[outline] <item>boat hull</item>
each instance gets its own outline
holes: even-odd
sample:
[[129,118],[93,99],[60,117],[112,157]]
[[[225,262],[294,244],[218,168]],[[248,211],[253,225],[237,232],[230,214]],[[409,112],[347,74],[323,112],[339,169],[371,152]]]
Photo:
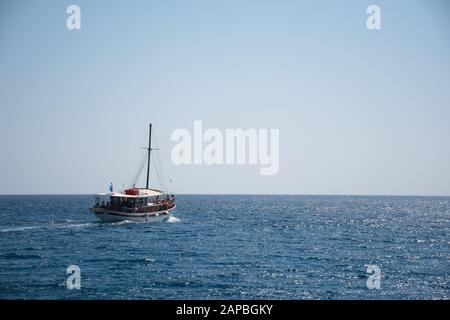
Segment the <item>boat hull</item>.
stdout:
[[115,222],[128,221],[145,223],[148,222],[162,222],[168,220],[172,214],[170,212],[176,208],[174,207],[167,210],[157,212],[147,213],[131,213],[116,211],[106,210],[108,209],[97,208],[91,209],[96,216],[103,222]]

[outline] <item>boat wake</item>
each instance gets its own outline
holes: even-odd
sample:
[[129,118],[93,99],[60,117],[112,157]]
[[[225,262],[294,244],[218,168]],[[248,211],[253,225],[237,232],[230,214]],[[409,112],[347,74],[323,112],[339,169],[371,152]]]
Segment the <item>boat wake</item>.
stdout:
[[81,228],[95,226],[99,224],[98,222],[86,222],[88,223],[82,223],[76,224],[62,225],[57,227],[62,228],[70,228],[68,229],[75,228]]
[[[122,220],[124,221],[112,222],[107,223],[110,224],[112,226],[118,226],[130,224],[148,224],[149,222],[142,221],[142,222],[126,220]],[[181,220],[175,217],[171,216],[168,219],[163,221],[163,222],[172,223],[177,223],[181,221]],[[155,223],[154,221],[153,223]]]
[[35,229],[42,228],[42,226],[28,226],[26,227],[16,227],[4,228],[0,229],[0,232],[7,232],[24,231],[31,230]]
[[76,223],[69,223],[71,224],[63,223],[58,223],[50,222],[47,224],[36,225],[28,226],[24,226],[12,227],[0,228],[0,233],[13,232],[31,231],[35,231],[46,230],[56,228],[61,229],[65,229],[82,228],[91,227],[99,224],[98,222]]
[[122,220],[124,221],[113,222],[109,223],[113,226],[119,226],[128,224],[132,223],[136,223],[136,222],[128,220]]
[[177,223],[181,221],[181,220],[173,216],[170,216],[166,221],[166,222],[171,223]]
[[[0,227],[0,233],[14,232],[35,231],[43,231],[55,228],[60,229],[78,229],[87,228],[95,226],[98,226],[102,224],[100,221],[87,222],[81,223],[56,223],[53,221],[51,221],[46,224],[33,225],[29,226],[24,226]],[[125,220],[123,221],[108,223],[112,226],[118,226],[130,224],[135,223],[140,223],[133,221]],[[171,216],[164,222],[173,223],[177,223],[181,221],[181,220],[175,217]]]

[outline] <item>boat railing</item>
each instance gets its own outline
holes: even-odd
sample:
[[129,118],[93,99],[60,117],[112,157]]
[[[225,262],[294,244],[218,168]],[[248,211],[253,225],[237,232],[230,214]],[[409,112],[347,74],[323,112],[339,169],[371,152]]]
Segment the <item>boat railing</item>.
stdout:
[[167,198],[162,200],[158,200],[154,202],[145,204],[141,203],[119,202],[109,202],[102,205],[98,204],[94,206],[101,207],[116,211],[132,213],[157,212],[172,209],[175,205],[175,197]]

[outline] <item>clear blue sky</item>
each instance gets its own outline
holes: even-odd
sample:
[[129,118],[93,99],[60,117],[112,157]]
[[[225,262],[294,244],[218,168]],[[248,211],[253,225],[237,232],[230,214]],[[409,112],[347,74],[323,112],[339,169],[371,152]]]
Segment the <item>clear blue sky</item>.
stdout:
[[[261,193],[450,195],[450,4],[446,1],[224,1],[81,1],[0,1],[0,193],[90,193],[106,191],[109,181],[129,183],[139,162],[140,145],[145,145],[148,122],[153,122],[159,142],[161,157],[178,193]],[[194,120],[202,120],[206,128],[280,128],[280,172],[274,176],[259,176],[259,166],[174,166],[170,160],[170,133],[177,128],[192,128]],[[366,27],[366,9],[371,3],[381,6],[382,31],[369,31]],[[81,7],[81,31],[69,31],[66,27],[66,7],[74,3]]]

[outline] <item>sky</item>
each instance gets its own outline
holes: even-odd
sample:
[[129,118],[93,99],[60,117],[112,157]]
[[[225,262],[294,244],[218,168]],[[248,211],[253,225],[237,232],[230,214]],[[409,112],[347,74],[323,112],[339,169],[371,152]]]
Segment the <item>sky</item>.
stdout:
[[[0,8],[0,194],[87,194],[106,191],[110,181],[116,186],[128,185],[132,180],[147,142],[148,123],[153,124],[165,175],[176,193],[290,194],[441,195],[450,195],[450,4],[445,0],[427,1],[290,1],[238,0],[101,1],[97,0],[43,1],[1,0]],[[169,154],[176,143],[170,139],[174,130],[184,128],[192,132],[195,120],[202,121],[204,128],[280,129],[279,174],[262,176],[258,165],[174,165]],[[81,7],[81,30],[68,30],[66,9],[71,3]],[[381,8],[381,30],[368,30],[366,8],[373,3]],[[151,182],[158,181],[152,169]]]

